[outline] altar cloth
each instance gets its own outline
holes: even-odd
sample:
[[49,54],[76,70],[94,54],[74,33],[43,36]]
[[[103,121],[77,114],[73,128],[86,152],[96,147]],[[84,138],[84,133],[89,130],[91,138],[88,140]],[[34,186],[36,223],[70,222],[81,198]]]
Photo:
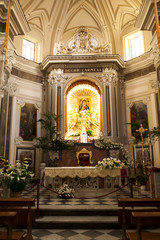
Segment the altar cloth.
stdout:
[[47,176],[53,178],[57,177],[64,178],[68,177],[73,178],[77,177],[82,178],[93,177],[91,178],[99,177],[104,178],[108,176],[113,177],[121,176],[120,175],[120,168],[107,169],[103,168],[91,167],[46,167],[45,170],[45,176]]

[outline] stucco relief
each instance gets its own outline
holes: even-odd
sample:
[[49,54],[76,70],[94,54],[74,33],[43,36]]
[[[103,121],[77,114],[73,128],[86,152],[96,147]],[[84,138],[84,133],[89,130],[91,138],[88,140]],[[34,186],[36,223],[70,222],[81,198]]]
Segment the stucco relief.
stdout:
[[24,142],[23,141],[22,137],[19,136],[15,138],[14,141],[15,145],[20,145]]
[[160,59],[159,58],[159,48],[157,43],[155,43],[152,47],[152,52],[150,56],[154,63],[155,68],[156,67]]
[[16,62],[16,60],[14,55],[14,51],[11,49],[10,49],[6,52],[5,59],[5,67],[9,69],[10,73],[11,71],[13,66]]
[[3,89],[7,91],[8,92],[10,96],[14,96],[16,93],[18,86],[14,81],[9,80],[9,82],[5,85]]
[[22,108],[25,104],[25,103],[23,99],[24,98],[18,97],[17,98],[17,104],[21,106]]
[[64,75],[63,73],[63,69],[62,69],[58,68],[60,69],[55,69],[50,72],[48,80],[49,85],[53,85],[53,83],[63,83],[67,80],[72,78],[69,76]]
[[111,68],[113,67],[109,68],[106,67],[103,71],[102,75],[100,77],[96,77],[99,78],[103,83],[107,83],[105,84],[109,85],[109,83],[114,83],[112,84],[117,85],[118,79],[118,73],[115,69]]
[[151,79],[150,84],[152,88],[155,93],[159,93],[158,92],[160,89],[160,82],[157,80],[152,80]]

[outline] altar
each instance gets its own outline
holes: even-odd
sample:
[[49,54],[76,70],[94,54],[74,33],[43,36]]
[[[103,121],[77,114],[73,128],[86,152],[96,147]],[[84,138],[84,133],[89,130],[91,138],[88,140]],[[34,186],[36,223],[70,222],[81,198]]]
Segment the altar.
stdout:
[[48,177],[52,179],[52,185],[53,189],[56,189],[60,187],[63,183],[63,182],[67,182],[71,187],[76,188],[93,188],[100,189],[98,188],[105,189],[113,189],[116,187],[121,185],[120,170],[119,168],[107,169],[94,167],[92,166],[88,166],[84,167],[46,167],[45,170],[45,180],[46,182]]

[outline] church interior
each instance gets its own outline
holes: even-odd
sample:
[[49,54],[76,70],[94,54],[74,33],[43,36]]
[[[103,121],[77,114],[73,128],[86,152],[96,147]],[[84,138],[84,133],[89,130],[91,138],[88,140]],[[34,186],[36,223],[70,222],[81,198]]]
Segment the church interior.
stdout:
[[105,239],[116,240],[120,239],[139,240],[160,239],[160,190],[159,186],[160,174],[160,0],[0,0],[0,239],[40,239],[101,240]]

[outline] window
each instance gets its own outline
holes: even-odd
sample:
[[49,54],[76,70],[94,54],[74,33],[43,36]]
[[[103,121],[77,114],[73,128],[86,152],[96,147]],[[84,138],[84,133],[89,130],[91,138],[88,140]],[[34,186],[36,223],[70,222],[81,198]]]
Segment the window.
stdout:
[[139,56],[144,53],[144,48],[143,33],[139,31],[140,32],[137,32],[133,34],[126,37],[125,38],[125,56],[126,60],[132,59]]
[[23,39],[23,57],[25,57],[25,58],[30,60],[35,61],[35,43],[27,40],[25,39]]

